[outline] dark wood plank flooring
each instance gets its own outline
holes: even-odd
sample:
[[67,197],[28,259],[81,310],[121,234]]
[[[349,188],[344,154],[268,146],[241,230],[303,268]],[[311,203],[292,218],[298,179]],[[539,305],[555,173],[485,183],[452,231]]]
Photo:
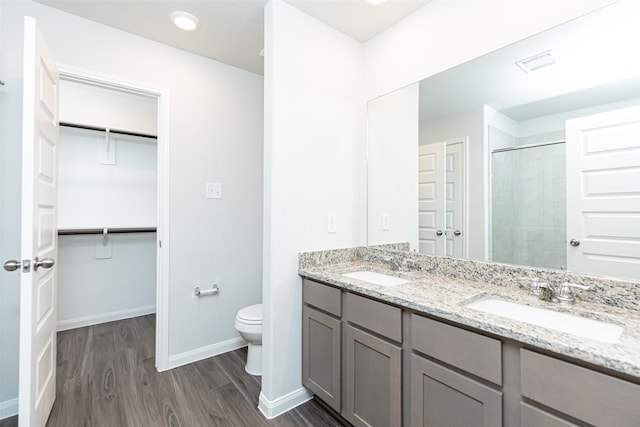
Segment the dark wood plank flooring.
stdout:
[[[224,426],[340,426],[344,425],[314,399],[272,420],[267,420],[257,408],[260,386],[260,377],[251,376],[244,371],[247,349],[241,349],[161,373],[156,371],[154,358],[155,328],[155,317],[151,315],[66,331],[58,333],[57,376],[57,397],[48,422],[47,427],[102,426],[124,427],[169,426],[173,427]],[[17,426],[16,417],[0,421],[0,427]]]

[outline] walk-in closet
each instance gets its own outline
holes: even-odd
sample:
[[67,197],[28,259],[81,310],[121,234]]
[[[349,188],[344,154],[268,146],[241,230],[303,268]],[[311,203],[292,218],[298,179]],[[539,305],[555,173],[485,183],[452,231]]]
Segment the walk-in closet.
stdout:
[[58,167],[58,307],[57,330],[64,330],[152,313],[156,312],[157,241],[156,237],[158,180],[157,149],[157,98],[150,97],[79,82],[63,80],[60,87],[60,129]]

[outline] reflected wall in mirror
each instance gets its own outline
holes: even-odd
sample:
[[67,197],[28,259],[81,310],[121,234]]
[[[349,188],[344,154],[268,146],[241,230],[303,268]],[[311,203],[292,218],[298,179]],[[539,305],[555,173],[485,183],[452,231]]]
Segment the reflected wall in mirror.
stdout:
[[631,0],[623,0],[595,12],[373,100],[368,105],[368,245],[408,241],[412,250],[424,253],[519,264],[640,280],[640,106],[640,74],[640,56],[636,54],[640,31],[640,4]]

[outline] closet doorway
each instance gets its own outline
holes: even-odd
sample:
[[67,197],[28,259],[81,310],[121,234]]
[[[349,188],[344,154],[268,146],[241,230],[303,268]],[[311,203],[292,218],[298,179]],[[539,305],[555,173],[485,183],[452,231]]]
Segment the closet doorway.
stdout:
[[161,116],[167,109],[162,106],[164,93],[61,67],[58,163],[58,264],[57,331],[64,330],[156,313],[156,365],[161,371],[167,331],[165,300],[167,260],[162,248],[168,243],[162,235],[167,235],[168,174],[164,172],[168,163],[167,137],[160,133]]

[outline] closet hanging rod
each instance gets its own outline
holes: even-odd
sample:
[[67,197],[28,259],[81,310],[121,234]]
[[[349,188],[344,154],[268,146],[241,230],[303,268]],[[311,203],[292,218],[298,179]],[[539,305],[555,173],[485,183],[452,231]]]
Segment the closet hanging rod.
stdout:
[[[137,228],[106,228],[108,234],[113,234],[117,233],[121,234],[128,233],[142,233],[155,232],[157,231],[156,227],[139,227]],[[75,235],[98,234],[104,234],[105,229],[101,228],[96,228],[92,229],[58,229],[58,235]]]
[[[103,127],[84,125],[66,122],[59,122],[60,127],[61,126],[80,129],[99,131],[105,132],[107,129]],[[156,135],[147,134],[109,128],[109,132],[113,134],[119,134],[138,137],[157,139]]]

